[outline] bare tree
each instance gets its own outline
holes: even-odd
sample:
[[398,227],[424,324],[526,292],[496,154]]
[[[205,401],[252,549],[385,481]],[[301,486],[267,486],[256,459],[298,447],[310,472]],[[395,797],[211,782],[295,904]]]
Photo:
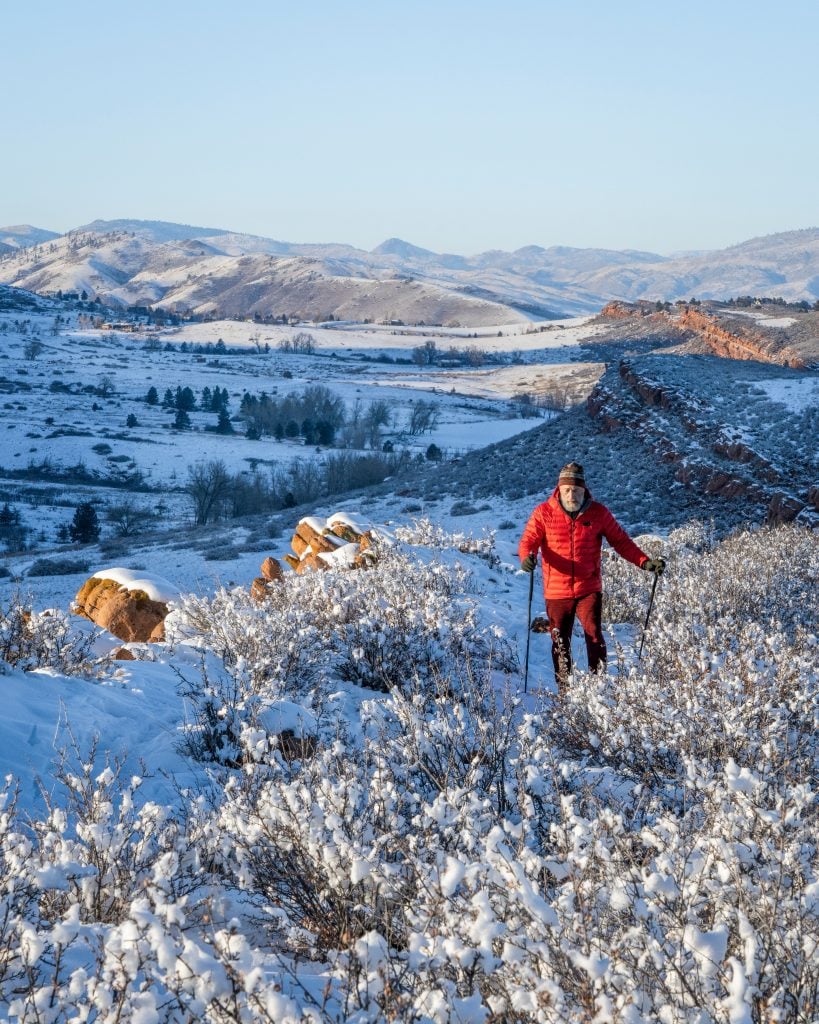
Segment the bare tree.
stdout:
[[231,477],[223,460],[211,460],[205,463],[198,463],[189,468],[186,490],[192,500],[196,525],[204,525],[221,517],[230,498],[231,486]]
[[366,414],[365,420],[369,436],[370,447],[374,449],[380,447],[380,428],[383,426],[389,426],[391,419],[391,415],[389,403],[384,399],[378,399],[371,402]]
[[126,498],[125,500],[116,504],[109,506],[106,512],[106,520],[112,524],[116,534],[123,537],[132,536],[141,532],[156,518],[154,511],[150,508],[137,502],[130,498]]
[[35,360],[44,350],[44,346],[41,340],[36,336],[31,338],[25,343],[24,350],[25,358],[31,361]]
[[278,344],[279,350],[285,353],[303,354],[307,355],[314,354],[316,347],[316,342],[314,336],[308,332],[301,331],[292,337],[286,337],[281,339]]
[[440,417],[440,410],[436,404],[419,399],[413,406],[410,414],[408,426],[409,433],[415,436],[434,429],[438,424]]
[[115,384],[113,378],[107,374],[102,376],[98,379],[96,391],[99,396],[106,398],[110,397],[115,391]]

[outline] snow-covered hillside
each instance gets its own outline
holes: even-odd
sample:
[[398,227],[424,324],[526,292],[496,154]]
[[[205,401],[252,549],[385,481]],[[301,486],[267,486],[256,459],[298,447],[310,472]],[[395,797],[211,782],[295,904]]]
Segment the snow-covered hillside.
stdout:
[[[653,253],[530,245],[512,252],[494,250],[470,256],[435,253],[394,237],[369,252],[339,243],[293,243],[217,229],[139,220],[94,221],[59,240],[34,228],[0,229],[0,244],[8,239],[12,249],[0,255],[0,280],[47,293],[83,286],[92,297],[97,294],[126,303],[147,302],[208,312],[218,308],[227,314],[274,313],[433,322],[457,322],[472,326],[519,321],[521,313],[536,318],[590,314],[611,300],[725,299],[737,295],[775,296],[814,303],[819,297],[819,227],[756,238],[725,249],[664,256]],[[137,281],[132,256],[117,239],[140,238],[142,271]]]

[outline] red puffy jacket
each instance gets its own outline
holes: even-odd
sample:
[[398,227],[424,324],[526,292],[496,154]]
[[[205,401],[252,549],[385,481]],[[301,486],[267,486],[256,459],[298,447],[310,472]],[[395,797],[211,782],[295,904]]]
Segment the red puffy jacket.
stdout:
[[545,599],[577,598],[602,590],[601,551],[603,538],[625,559],[641,567],[649,557],[634,543],[605,506],[591,499],[590,492],[586,489],[586,501],[579,513],[573,518],[562,508],[557,487],[549,499],[536,507],[528,521],[519,544],[518,552],[521,560],[540,551],[542,555]]

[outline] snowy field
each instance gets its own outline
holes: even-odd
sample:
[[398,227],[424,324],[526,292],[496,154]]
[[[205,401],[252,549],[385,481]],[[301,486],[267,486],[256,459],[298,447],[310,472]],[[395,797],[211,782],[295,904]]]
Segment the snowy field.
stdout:
[[769,400],[785,406],[790,412],[799,414],[813,408],[819,408],[819,380],[815,377],[808,377],[802,380],[787,380],[755,381],[754,386],[764,391]]
[[[192,466],[217,461],[236,477],[288,473],[293,466],[318,465],[338,451],[364,455],[387,448],[421,460],[432,445],[445,460],[524,431],[541,422],[534,406],[551,388],[572,402],[584,399],[603,367],[582,361],[577,342],[596,330],[583,319],[530,325],[526,334],[505,326],[476,339],[465,331],[408,332],[377,326],[287,327],[232,321],[191,324],[134,334],[93,328],[57,304],[39,311],[0,311],[0,498],[21,518],[29,551],[16,558],[9,543],[8,571],[16,578],[53,547],[80,502],[92,502],[103,525],[102,540],[115,536],[105,519],[112,508],[130,501],[155,515],[154,528],[184,526],[194,516],[186,489]],[[248,438],[242,397],[267,395],[277,403],[315,387],[326,387],[342,406],[344,425],[336,431],[335,446],[307,444],[302,436]],[[438,350],[477,348],[497,366],[420,366],[411,360],[414,347],[436,345]],[[162,407],[166,393],[189,387],[195,401],[185,429],[175,428],[176,407]],[[232,433],[216,433],[217,413],[202,408],[205,390],[225,392]],[[280,343],[308,330],[316,349],[311,356],[281,352]],[[184,556],[172,556],[171,569],[181,569],[187,581],[213,577],[213,567],[199,559],[198,570],[186,571]],[[426,426],[414,431],[411,420],[420,403],[430,412]],[[363,426],[375,405],[381,407],[381,418],[373,432]],[[150,389],[156,388],[157,404],[145,402]]]

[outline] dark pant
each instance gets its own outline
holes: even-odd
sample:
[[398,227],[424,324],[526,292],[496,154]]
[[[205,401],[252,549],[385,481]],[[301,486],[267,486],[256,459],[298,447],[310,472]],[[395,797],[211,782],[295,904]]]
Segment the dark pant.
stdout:
[[579,598],[557,599],[547,599],[547,612],[552,640],[552,656],[559,693],[564,691],[572,667],[571,648],[571,636],[575,617],[578,618],[584,630],[589,669],[593,673],[606,661],[607,653],[601,625],[602,592],[594,592]]

